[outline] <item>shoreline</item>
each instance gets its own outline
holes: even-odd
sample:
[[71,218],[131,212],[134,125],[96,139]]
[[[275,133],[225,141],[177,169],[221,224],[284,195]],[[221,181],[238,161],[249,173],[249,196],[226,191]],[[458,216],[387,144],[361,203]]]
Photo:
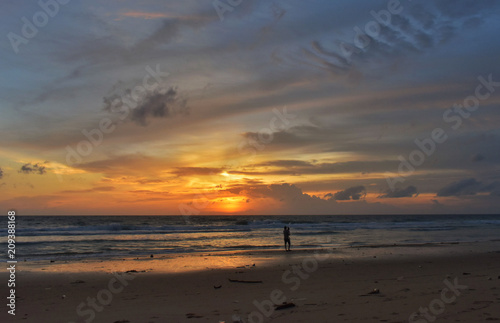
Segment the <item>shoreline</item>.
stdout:
[[[132,323],[189,322],[235,322],[238,316],[242,322],[407,322],[411,314],[434,303],[446,307],[436,310],[438,321],[480,322],[500,319],[500,248],[495,247],[490,251],[440,254],[393,254],[344,259],[334,257],[317,260],[313,254],[303,253],[283,261],[254,266],[248,261],[247,265],[224,268],[211,268],[199,271],[172,272],[149,270],[143,272],[137,265],[146,261],[124,262],[117,274],[96,268],[95,263],[79,263],[81,271],[25,271],[19,267],[17,294],[17,318],[25,322],[83,322],[91,318],[90,322],[128,322]],[[452,284],[456,281],[461,286],[465,286],[450,304],[438,301],[447,281]],[[276,311],[271,299],[292,303],[296,306]],[[450,300],[454,294],[449,292],[445,296]],[[96,307],[87,302],[93,299]],[[6,276],[4,272],[0,277],[3,281]]]
[[429,256],[436,257],[474,253],[493,252],[500,250],[500,239],[486,242],[450,242],[411,244],[388,244],[356,246],[337,248],[292,248],[292,252],[286,252],[282,249],[263,249],[184,253],[155,254],[124,257],[96,257],[69,259],[59,259],[55,258],[44,260],[19,261],[19,267],[26,272],[36,272],[40,271],[51,272],[111,272],[120,271],[122,267],[126,265],[134,270],[145,270],[165,273],[172,272],[178,273],[183,272],[200,271],[212,269],[225,269],[256,264],[260,266],[271,266],[292,261],[295,259],[314,254],[325,256],[337,260],[357,260],[374,257],[385,258],[398,257],[398,259]]

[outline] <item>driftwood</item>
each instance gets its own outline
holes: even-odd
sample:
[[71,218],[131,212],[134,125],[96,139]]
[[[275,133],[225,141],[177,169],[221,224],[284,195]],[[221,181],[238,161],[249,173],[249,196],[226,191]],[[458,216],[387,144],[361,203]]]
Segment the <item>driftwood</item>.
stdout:
[[243,280],[229,279],[230,282],[245,283],[263,283],[263,281],[257,280],[259,281],[249,280]]

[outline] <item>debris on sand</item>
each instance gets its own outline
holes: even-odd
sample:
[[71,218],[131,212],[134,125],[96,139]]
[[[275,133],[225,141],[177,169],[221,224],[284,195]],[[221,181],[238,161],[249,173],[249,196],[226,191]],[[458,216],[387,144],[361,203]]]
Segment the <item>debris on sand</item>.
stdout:
[[138,270],[127,270],[129,271],[125,271],[125,273],[142,273],[146,272],[146,270],[136,271]]
[[230,282],[245,283],[263,283],[263,281],[259,280],[243,280],[229,279]]
[[363,296],[376,295],[380,294],[380,290],[376,288],[366,294],[359,295],[359,296]]
[[294,307],[296,306],[295,304],[290,302],[291,303],[284,302],[283,303],[279,305],[275,305],[275,310],[281,310]]

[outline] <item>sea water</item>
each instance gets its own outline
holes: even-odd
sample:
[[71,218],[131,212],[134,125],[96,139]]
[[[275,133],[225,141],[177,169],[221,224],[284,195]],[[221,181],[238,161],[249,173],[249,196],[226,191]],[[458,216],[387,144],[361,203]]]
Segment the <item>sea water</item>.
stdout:
[[71,259],[125,257],[155,254],[173,254],[203,252],[236,251],[276,249],[283,248],[283,226],[288,225],[291,229],[292,249],[372,247],[383,246],[406,246],[436,243],[452,243],[498,241],[500,237],[500,215],[374,215],[368,216],[354,215],[350,216],[201,216],[195,217],[165,216],[17,216],[17,260]]

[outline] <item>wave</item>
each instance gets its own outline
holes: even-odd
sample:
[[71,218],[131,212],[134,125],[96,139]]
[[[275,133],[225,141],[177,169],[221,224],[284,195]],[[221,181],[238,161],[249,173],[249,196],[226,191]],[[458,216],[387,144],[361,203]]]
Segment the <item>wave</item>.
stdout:
[[333,246],[356,247],[400,244],[398,245],[430,243],[455,240],[460,241],[478,241],[496,239],[500,230],[500,216],[395,216],[342,216],[252,217],[221,216],[191,217],[188,223],[181,217],[19,217],[16,231],[18,236],[17,242],[23,257],[34,258],[90,257],[108,255],[131,255],[181,253],[282,248],[282,231],[284,225],[290,225],[292,232],[292,245],[297,248]]

